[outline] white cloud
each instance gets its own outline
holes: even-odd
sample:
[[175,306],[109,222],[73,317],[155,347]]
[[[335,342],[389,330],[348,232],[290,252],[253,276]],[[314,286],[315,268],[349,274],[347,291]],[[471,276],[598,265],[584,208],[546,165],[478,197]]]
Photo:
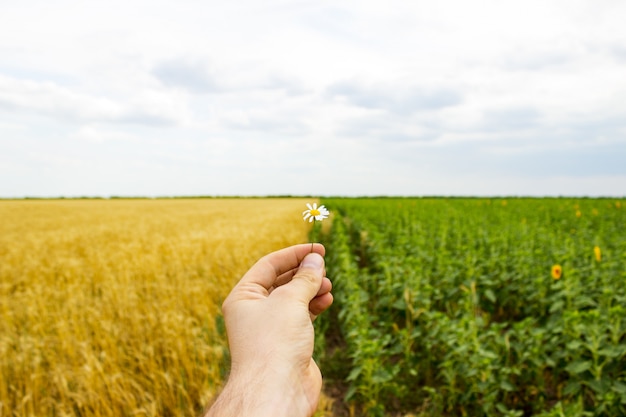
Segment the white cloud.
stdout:
[[328,96],[332,99],[342,99],[355,106],[370,109],[378,109],[397,114],[409,114],[421,111],[436,110],[460,104],[462,100],[461,96],[456,90],[427,87],[417,87],[396,84],[376,86],[360,85],[354,82],[339,82],[330,86],[327,90]]
[[207,64],[199,62],[188,62],[177,60],[170,60],[158,64],[153,71],[154,75],[167,86],[171,86],[184,88],[193,93],[207,93],[220,91]]
[[41,82],[11,78],[0,75],[0,108],[8,112],[27,113],[65,120],[72,123],[81,122],[91,122],[134,123],[154,125],[170,125],[184,122],[186,109],[179,97],[155,91],[141,91],[132,96],[126,98],[126,102],[103,96],[85,94],[52,82]]
[[[445,0],[438,2],[311,1],[227,2],[190,0],[123,3],[118,0],[98,5],[27,0],[0,5],[0,157],[5,175],[20,172],[15,184],[0,183],[0,195],[101,194],[349,194],[529,193],[533,187],[555,195],[561,188],[590,194],[600,189],[626,195],[620,182],[626,174],[626,132],[625,27],[626,2],[577,0],[509,2]],[[558,153],[566,162],[548,163]],[[117,173],[106,172],[114,162]]]
[[126,141],[137,140],[136,136],[133,135],[126,132],[122,132],[106,130],[92,125],[85,125],[75,132],[70,134],[69,137],[71,139],[96,143],[100,143],[110,141]]

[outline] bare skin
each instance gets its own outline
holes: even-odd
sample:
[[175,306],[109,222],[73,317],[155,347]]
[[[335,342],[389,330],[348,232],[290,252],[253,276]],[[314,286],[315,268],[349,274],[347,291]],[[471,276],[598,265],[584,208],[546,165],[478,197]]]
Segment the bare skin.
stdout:
[[324,261],[325,248],[320,244],[302,244],[283,249],[261,258],[242,278],[223,303],[222,309],[227,329],[231,356],[231,372],[223,391],[204,417],[259,416],[311,417],[317,408],[322,385],[321,372],[312,357],[314,338],[312,321],[332,304],[331,283],[326,276]]

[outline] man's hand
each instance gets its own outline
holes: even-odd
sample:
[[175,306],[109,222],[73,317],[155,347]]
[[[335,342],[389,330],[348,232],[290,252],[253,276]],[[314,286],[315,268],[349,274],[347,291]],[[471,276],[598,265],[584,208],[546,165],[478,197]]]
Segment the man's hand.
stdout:
[[225,300],[222,309],[227,329],[231,356],[231,373],[223,391],[206,417],[252,416],[295,417],[312,415],[316,411],[322,384],[321,372],[312,358],[314,339],[312,321],[332,304],[331,283],[325,276],[324,258],[325,250],[321,244],[303,244],[290,247],[270,254],[262,258],[247,272]]

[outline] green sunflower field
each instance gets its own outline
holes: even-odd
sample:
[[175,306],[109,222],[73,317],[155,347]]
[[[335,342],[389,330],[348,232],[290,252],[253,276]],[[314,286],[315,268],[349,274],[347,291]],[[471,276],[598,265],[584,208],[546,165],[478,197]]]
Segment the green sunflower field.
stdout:
[[337,399],[335,415],[400,416],[626,416],[626,201],[617,199],[463,199],[372,198],[366,199],[322,199],[331,212],[330,225],[315,236],[326,245],[328,275],[334,283],[335,305],[317,320],[317,356],[325,377],[325,391]]

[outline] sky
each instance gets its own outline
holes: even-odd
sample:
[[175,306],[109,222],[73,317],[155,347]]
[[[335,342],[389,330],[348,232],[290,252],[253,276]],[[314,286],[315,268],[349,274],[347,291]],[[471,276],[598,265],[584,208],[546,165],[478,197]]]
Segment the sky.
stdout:
[[254,196],[277,195],[351,196],[387,195],[496,196],[626,196],[626,2],[619,0],[579,0],[469,1],[465,0],[361,1],[212,0],[0,1],[0,197],[158,196]]

